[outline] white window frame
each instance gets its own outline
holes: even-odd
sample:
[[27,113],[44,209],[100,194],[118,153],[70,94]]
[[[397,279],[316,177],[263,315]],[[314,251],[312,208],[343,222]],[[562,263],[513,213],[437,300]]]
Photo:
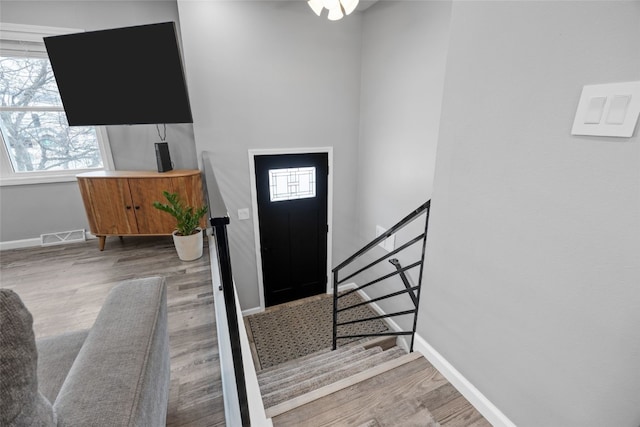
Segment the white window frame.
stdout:
[[[94,126],[103,164],[103,168],[60,170],[52,171],[15,172],[10,159],[7,146],[1,132],[0,137],[1,144],[0,151],[0,186],[49,183],[56,182],[68,182],[75,181],[77,174],[88,171],[105,170],[114,170],[113,158],[105,126]],[[82,32],[84,30],[5,23],[0,23],[0,54],[11,55],[23,54],[23,56],[40,57],[47,58],[43,37],[49,36]],[[62,111],[57,106],[48,108],[36,108],[43,111]],[[24,108],[30,111],[35,109],[31,108]]]

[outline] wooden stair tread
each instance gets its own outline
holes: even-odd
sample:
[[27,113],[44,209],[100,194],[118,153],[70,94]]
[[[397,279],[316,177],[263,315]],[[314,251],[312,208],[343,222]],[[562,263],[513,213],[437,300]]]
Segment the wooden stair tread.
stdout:
[[297,366],[306,365],[324,357],[328,357],[332,354],[353,351],[358,348],[363,349],[363,346],[352,346],[350,347],[341,347],[334,351],[329,348],[323,349],[313,353],[311,353],[302,357],[290,360],[286,362],[263,369],[257,372],[258,377],[264,377],[268,375],[273,375],[279,372],[285,372]]
[[266,414],[268,418],[272,418],[313,401],[351,386],[413,361],[422,357],[421,353],[413,352],[379,364],[375,366],[350,376],[306,393],[266,409]]
[[393,336],[390,337],[364,338],[360,340],[351,342],[340,346],[335,350],[328,348],[322,349],[317,351],[295,359],[263,369],[257,372],[259,380],[266,377],[271,374],[275,375],[278,372],[287,372],[294,366],[306,365],[314,363],[318,360],[331,355],[344,352],[352,352],[356,349],[367,349],[378,346],[384,351],[396,346],[397,337]]
[[394,349],[370,355],[366,358],[357,360],[333,370],[297,383],[293,384],[270,393],[263,394],[263,402],[265,407],[269,407],[273,406],[334,382],[338,381],[392,359],[400,357],[403,353],[402,349],[395,347]]
[[280,365],[281,369],[258,373],[258,381],[261,387],[286,378],[291,378],[294,372],[301,370],[307,371],[314,370],[325,365],[331,361],[339,360],[344,357],[351,357],[366,351],[362,346],[341,349],[340,351],[316,353],[313,357],[304,360],[296,359]]

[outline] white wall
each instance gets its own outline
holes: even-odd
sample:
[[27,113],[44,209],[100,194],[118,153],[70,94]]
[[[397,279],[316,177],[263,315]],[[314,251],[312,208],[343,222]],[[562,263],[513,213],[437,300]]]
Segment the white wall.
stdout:
[[344,259],[354,248],[354,212],[356,186],[361,29],[361,20],[357,13],[340,22],[331,22],[317,17],[304,2],[271,1],[180,1],[178,5],[182,29],[188,84],[199,89],[191,93],[197,150],[213,152],[213,165],[231,217],[229,230],[233,271],[241,305],[244,310],[259,306],[253,218],[247,221],[237,221],[237,209],[251,207],[248,149],[333,146],[334,152],[333,256],[334,261]]
[[[389,228],[431,198],[449,32],[451,2],[403,2],[378,2],[364,12],[360,109],[360,138],[358,150],[358,190],[357,209],[359,247],[375,238],[376,225]],[[372,298],[405,288],[397,275],[366,289],[367,294]],[[409,296],[405,295],[380,302],[380,306],[388,313],[411,309]],[[354,279],[361,285],[396,269],[386,261]],[[397,235],[395,247],[424,232],[424,217]],[[406,266],[420,259],[423,245],[418,243],[396,257]],[[404,330],[412,329],[413,316],[403,316],[395,319]],[[375,248],[365,260],[370,261],[385,254],[383,249]],[[415,268],[408,272],[417,285],[419,269]]]
[[[0,17],[0,22],[91,30],[95,30],[178,20],[177,2],[164,0],[134,1],[3,1]],[[0,242],[36,238],[42,234],[84,228],[88,230],[88,224],[77,184],[73,181],[64,183],[25,185],[0,187]],[[160,141],[154,125],[137,125],[133,126],[111,126],[107,128],[116,169],[127,170],[156,170],[154,143]],[[167,126],[167,139],[175,168],[197,168],[192,124]]]
[[518,426],[638,426],[640,422],[640,201],[640,137],[614,138],[571,136],[570,131],[582,85],[640,79],[640,2],[518,2],[454,2],[428,247],[427,287],[418,332]]

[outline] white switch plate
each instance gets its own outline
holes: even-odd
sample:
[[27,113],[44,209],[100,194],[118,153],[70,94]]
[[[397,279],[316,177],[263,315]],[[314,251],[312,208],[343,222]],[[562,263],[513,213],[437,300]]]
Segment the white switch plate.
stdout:
[[640,81],[628,82],[591,85],[585,85],[582,90],[571,132],[572,135],[588,135],[597,136],[632,137],[640,114]]
[[[381,247],[389,252],[393,251],[395,246],[395,235],[392,235],[377,245]],[[378,237],[383,234],[388,230],[378,225],[376,225],[376,237]]]
[[238,209],[238,219],[241,220],[248,220],[250,217],[249,208],[240,208],[242,209]]

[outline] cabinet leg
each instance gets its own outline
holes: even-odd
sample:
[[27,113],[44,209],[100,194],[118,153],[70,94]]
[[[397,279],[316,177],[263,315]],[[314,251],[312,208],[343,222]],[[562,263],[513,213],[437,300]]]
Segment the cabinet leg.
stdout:
[[106,240],[106,236],[98,236],[99,242],[99,250],[102,251],[104,250]]

